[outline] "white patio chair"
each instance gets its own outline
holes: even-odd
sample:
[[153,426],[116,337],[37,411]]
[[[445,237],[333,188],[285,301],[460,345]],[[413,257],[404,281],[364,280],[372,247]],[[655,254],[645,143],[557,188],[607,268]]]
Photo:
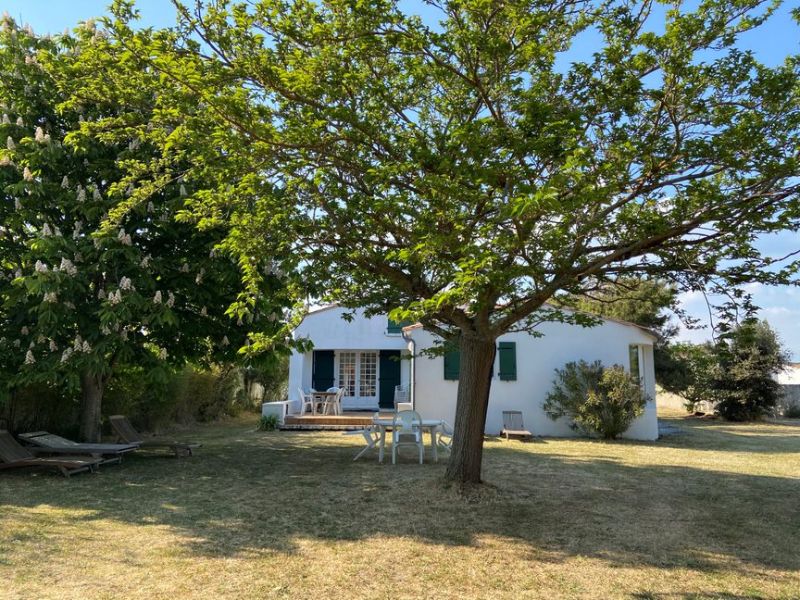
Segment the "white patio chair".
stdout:
[[334,415],[337,415],[336,400],[340,397],[341,389],[343,388],[334,387],[327,388],[326,392],[335,392],[337,396],[326,396],[322,404],[322,414],[330,414],[331,409]]
[[422,436],[422,420],[419,414],[415,411],[402,411],[397,413],[393,416],[392,425],[392,463],[396,464],[397,455],[399,447],[404,445],[411,446],[417,446],[419,454],[419,463],[422,464],[424,456],[424,446]]
[[335,403],[334,407],[335,411],[335,414],[339,415],[343,415],[342,401],[346,391],[346,387],[341,387],[335,398]]
[[439,448],[448,452],[452,450],[452,440],[454,432],[451,426],[443,420],[437,431],[436,442]]
[[300,415],[302,416],[305,412],[306,407],[309,406],[311,409],[312,414],[316,414],[316,403],[313,394],[306,394],[302,389],[298,387],[297,389],[299,394],[301,405]]
[[366,444],[364,448],[362,449],[354,456],[353,461],[356,461],[368,451],[372,449],[377,449],[380,441],[380,430],[377,426],[371,425],[361,430],[345,431],[344,435],[362,435]]
[[395,412],[406,409],[410,409],[411,408],[399,407],[398,408],[398,404],[410,404],[410,396],[409,389],[403,385],[399,385],[395,387],[393,400],[394,404]]

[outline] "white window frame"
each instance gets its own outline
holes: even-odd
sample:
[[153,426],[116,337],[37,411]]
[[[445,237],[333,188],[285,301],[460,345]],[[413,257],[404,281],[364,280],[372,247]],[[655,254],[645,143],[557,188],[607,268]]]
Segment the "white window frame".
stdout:
[[[340,374],[341,356],[345,354],[355,354],[355,380],[351,383],[356,394],[343,396],[343,400],[354,407],[361,408],[371,408],[378,405],[379,401],[380,388],[379,384],[380,380],[380,350],[336,350],[334,357],[334,374],[336,378],[334,384],[338,387],[344,385],[345,382],[339,380]],[[361,396],[362,384],[362,358],[364,354],[373,354],[375,357],[374,384],[375,396]]]

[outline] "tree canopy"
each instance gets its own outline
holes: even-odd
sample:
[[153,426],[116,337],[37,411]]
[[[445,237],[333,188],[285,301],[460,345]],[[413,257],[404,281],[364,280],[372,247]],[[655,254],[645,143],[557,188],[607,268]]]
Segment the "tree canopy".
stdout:
[[[225,228],[198,230],[175,220],[193,186],[177,175],[155,187],[148,187],[148,201],[125,215],[113,227],[100,231],[110,212],[133,195],[136,184],[125,166],[136,161],[158,161],[158,147],[136,135],[136,125],[145,126],[153,112],[154,80],[130,93],[124,102],[112,97],[92,100],[71,95],[84,48],[103,44],[102,33],[90,23],[69,34],[52,38],[39,37],[5,17],[0,32],[0,138],[4,142],[0,154],[0,340],[4,349],[1,359],[10,387],[38,381],[71,386],[83,390],[82,437],[95,440],[99,435],[100,407],[104,385],[118,364],[139,365],[155,376],[161,365],[180,364],[191,359],[233,359],[253,326],[262,331],[281,330],[286,299],[276,278],[260,278],[261,303],[246,315],[226,314],[241,288],[239,268],[224,249]],[[121,135],[110,141],[90,135],[90,123],[99,119],[116,122]]]
[[[760,235],[800,227],[798,56],[770,68],[734,45],[738,35],[761,25],[776,5],[756,0],[702,0],[693,8],[677,4],[659,14],[653,2],[429,0],[425,21],[391,0],[357,3],[341,0],[177,3],[178,27],[165,31],[135,30],[132,3],[116,1],[109,45],[91,60],[109,65],[119,87],[158,73],[164,86],[145,137],[159,143],[162,161],[143,165],[155,182],[168,175],[173,161],[191,157],[186,176],[215,184],[190,194],[188,209],[200,223],[232,222],[239,250],[288,262],[286,271],[299,271],[295,291],[374,312],[389,311],[397,319],[414,318],[446,339],[459,339],[462,358],[454,445],[447,476],[466,483],[480,480],[481,444],[497,336],[549,320],[589,323],[578,313],[557,309],[547,302],[560,292],[580,296],[622,277],[664,278],[679,289],[734,288],[752,280],[769,284],[795,282],[798,261],[762,254],[755,243]],[[577,36],[592,31],[600,41],[590,57],[571,57],[569,52]],[[145,200],[137,195],[111,215],[118,218]],[[169,117],[188,109],[190,116],[175,127]],[[114,82],[93,83],[96,91]]]

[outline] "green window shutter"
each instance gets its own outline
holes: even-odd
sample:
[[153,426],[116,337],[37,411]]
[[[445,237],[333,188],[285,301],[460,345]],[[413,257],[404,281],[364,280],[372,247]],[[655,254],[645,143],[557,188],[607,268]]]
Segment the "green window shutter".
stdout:
[[392,334],[401,334],[403,327],[413,324],[409,321],[396,322],[391,319],[388,319],[387,329],[387,333]]
[[459,380],[460,364],[460,353],[458,349],[444,353],[444,380]]
[[499,342],[498,346],[499,360],[499,376],[500,380],[509,381],[515,381],[517,378],[516,355],[516,342]]

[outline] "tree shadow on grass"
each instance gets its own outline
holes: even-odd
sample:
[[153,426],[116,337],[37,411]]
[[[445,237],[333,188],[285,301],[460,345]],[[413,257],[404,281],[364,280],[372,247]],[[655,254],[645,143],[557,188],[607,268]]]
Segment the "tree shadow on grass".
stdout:
[[[783,453],[800,453],[800,429],[794,423],[782,422],[765,422],[736,423],[717,419],[699,419],[688,417],[682,419],[678,418],[660,419],[669,425],[680,429],[679,433],[667,433],[659,438],[657,445],[664,447],[722,450],[740,452],[782,454]],[[627,443],[638,444],[644,443],[626,439]]]
[[714,570],[733,559],[739,569],[800,570],[800,554],[790,549],[800,536],[797,499],[800,495],[800,479],[785,477],[760,476],[676,466],[624,464],[612,455],[566,455],[547,450],[551,444],[487,444],[484,475],[489,484],[478,495],[467,498],[440,483],[445,463],[417,465],[409,452],[398,465],[378,465],[372,453],[352,463],[356,441],[313,432],[265,434],[241,429],[209,430],[202,451],[190,459],[157,460],[145,455],[131,456],[122,466],[104,468],[97,474],[64,479],[27,473],[2,473],[0,506],[33,521],[51,518],[31,510],[43,505],[74,511],[73,518],[87,523],[105,518],[133,525],[165,525],[183,538],[184,550],[201,556],[228,557],[296,552],[299,539],[356,542],[377,537],[405,536],[433,545],[476,546],[489,537],[511,541],[526,560],[560,562],[576,556],[596,558],[613,565]]

